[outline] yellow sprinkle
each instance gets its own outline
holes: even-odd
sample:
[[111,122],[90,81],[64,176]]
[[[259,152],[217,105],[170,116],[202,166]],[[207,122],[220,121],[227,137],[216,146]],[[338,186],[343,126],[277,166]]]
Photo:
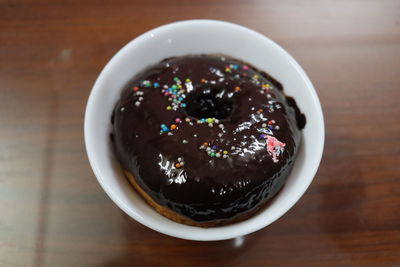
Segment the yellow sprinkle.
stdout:
[[167,110],[171,110],[173,108],[171,106],[167,106],[166,108]]
[[228,153],[227,149],[226,151],[225,149],[223,152],[224,155],[227,155]]

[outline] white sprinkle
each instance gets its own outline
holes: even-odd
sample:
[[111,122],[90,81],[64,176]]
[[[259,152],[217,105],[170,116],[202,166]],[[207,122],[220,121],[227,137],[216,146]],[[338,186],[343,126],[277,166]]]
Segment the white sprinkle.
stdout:
[[252,101],[252,98],[248,98],[248,101]]
[[208,152],[212,149],[209,147],[207,147],[206,150]]
[[179,157],[177,159],[178,162],[182,161],[182,159],[183,158]]
[[197,120],[197,124],[201,124],[202,122],[199,120]]
[[267,94],[267,98],[269,99],[273,97],[272,96],[271,94]]
[[143,99],[143,97],[139,97],[139,99],[137,100],[142,101]]
[[264,122],[261,126],[264,128],[267,126]]
[[218,136],[221,138],[223,135],[223,133],[219,133]]
[[189,122],[189,125],[192,126],[194,125],[193,122]]
[[126,109],[123,107],[119,110],[122,112]]
[[275,129],[278,130],[281,128],[279,126],[275,126]]
[[224,128],[224,125],[223,124],[219,124],[219,128],[222,129]]
[[219,158],[221,157],[221,154],[220,153],[216,153],[216,157]]
[[197,136],[197,134],[195,134],[192,136],[196,138]]
[[221,157],[226,158],[227,158],[227,154],[226,156],[225,154]]
[[235,146],[231,146],[231,150],[235,150]]
[[182,143],[185,144],[189,142],[187,140],[183,140]]
[[140,104],[139,100],[138,102],[137,100],[135,103],[136,106],[139,106]]
[[218,119],[214,119],[214,121],[217,125],[219,122],[219,120]]
[[208,124],[209,127],[213,127],[213,124],[211,123]]
[[174,134],[172,132],[168,132],[168,135],[171,136]]
[[183,166],[186,164],[182,161],[181,163],[180,161],[180,165]]
[[276,121],[274,120],[270,121],[273,123],[276,123]]

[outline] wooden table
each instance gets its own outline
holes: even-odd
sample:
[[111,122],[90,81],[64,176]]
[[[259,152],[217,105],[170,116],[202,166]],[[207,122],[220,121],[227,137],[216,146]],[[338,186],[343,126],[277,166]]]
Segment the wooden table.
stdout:
[[[1,0],[0,6],[0,266],[149,266],[153,265],[186,266],[334,266],[380,265],[400,266],[400,103],[400,1],[395,1],[183,1],[53,1],[49,0],[27,1]],[[321,165],[313,183],[301,200],[282,218],[265,229],[238,240],[215,242],[197,242],[175,239],[150,230],[131,219],[116,207],[99,186],[87,160],[83,138],[83,116],[87,98],[97,75],[113,54],[131,39],[152,28],[169,22],[191,18],[206,18],[228,20],[255,29],[281,44],[299,61],[313,81],[322,103],[326,124],[326,145]]]

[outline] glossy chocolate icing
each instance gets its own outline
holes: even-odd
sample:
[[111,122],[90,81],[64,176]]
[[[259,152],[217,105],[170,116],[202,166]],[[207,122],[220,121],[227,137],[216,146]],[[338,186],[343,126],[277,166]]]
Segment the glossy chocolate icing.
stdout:
[[[305,119],[298,109],[294,100],[285,96],[279,83],[268,75],[241,61],[218,55],[192,55],[166,59],[136,75],[123,91],[114,111],[113,118],[113,138],[116,154],[124,170],[131,172],[139,185],[155,202],[197,222],[229,220],[253,210],[276,194],[283,185],[292,168],[301,138],[300,129],[304,127]],[[268,139],[280,142],[274,155],[267,148]]]

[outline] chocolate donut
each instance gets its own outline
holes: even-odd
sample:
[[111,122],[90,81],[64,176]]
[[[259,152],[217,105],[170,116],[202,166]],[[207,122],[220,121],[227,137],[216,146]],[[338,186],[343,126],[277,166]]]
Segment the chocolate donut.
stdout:
[[305,123],[305,117],[300,112],[293,99],[284,95],[281,84],[265,73],[246,63],[229,57],[218,55],[190,55],[181,57],[168,58],[136,75],[123,90],[112,116],[113,129],[112,136],[116,155],[126,175],[131,183],[145,200],[160,213],[173,220],[181,223],[206,227],[226,224],[242,220],[250,216],[262,207],[282,188],[293,166],[301,140],[301,131]]

